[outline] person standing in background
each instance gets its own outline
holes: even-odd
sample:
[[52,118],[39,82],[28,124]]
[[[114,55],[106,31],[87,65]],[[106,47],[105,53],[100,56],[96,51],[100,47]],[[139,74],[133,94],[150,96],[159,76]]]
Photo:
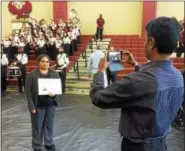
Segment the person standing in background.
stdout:
[[58,54],[56,60],[56,65],[52,66],[55,67],[56,71],[57,70],[61,72],[58,72],[61,80],[62,89],[62,93],[65,94],[66,80],[66,69],[69,64],[69,60],[68,56],[64,51],[64,47],[62,46],[60,46],[58,50]]
[[100,14],[99,18],[97,20],[97,26],[96,35],[96,39],[97,41],[99,37],[102,42],[103,37],[103,32],[105,21],[102,16],[102,14]]
[[[97,50],[90,55],[87,66],[87,72],[89,76],[89,78],[93,77],[91,76],[97,73],[98,71],[98,66],[101,59],[106,57],[106,55],[103,50],[102,51],[101,45],[97,45]],[[104,82],[104,86],[105,88],[108,84],[107,79],[107,75],[105,71],[104,73],[104,78],[105,78]]]
[[73,53],[71,47],[71,41],[70,37],[69,37],[67,32],[64,32],[64,35],[62,39],[64,48],[64,52],[68,55],[68,57],[73,55]]
[[21,74],[22,75],[18,76],[18,80],[19,92],[23,92],[23,88],[25,89],[26,72],[26,66],[28,62],[28,58],[27,54],[23,52],[24,50],[24,45],[19,45],[18,52],[15,56],[15,62],[12,63],[12,65],[17,66],[20,68]]
[[6,91],[7,87],[7,67],[9,63],[8,59],[7,54],[5,54],[2,50],[1,53],[1,92],[2,92]]

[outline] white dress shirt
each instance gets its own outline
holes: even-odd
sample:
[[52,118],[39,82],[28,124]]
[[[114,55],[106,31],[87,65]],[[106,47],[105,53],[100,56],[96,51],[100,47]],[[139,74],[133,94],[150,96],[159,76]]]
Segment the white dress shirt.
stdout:
[[1,65],[4,66],[8,65],[9,63],[8,59],[6,54],[2,54],[1,61]]
[[42,48],[45,44],[46,43],[44,39],[40,39],[37,41],[37,45],[40,47],[38,48]]
[[27,64],[28,62],[28,58],[27,54],[23,53],[19,54],[17,54],[16,57],[17,61],[22,63],[23,64]]
[[62,69],[66,68],[69,64],[69,59],[65,53],[61,53],[63,54],[58,54],[57,57],[57,63],[60,67],[60,69]]
[[62,44],[63,43],[62,40],[56,40],[55,42],[56,48],[59,48]]
[[63,43],[66,44],[71,44],[71,38],[70,40],[69,36],[63,38]]
[[77,37],[76,29],[73,29],[72,32],[72,38],[73,40],[78,38]]
[[50,37],[49,43],[52,45],[55,43],[56,39],[57,38],[53,37],[51,39]]
[[4,48],[5,46],[6,48],[10,46],[11,44],[12,43],[8,40],[7,40],[3,41]]

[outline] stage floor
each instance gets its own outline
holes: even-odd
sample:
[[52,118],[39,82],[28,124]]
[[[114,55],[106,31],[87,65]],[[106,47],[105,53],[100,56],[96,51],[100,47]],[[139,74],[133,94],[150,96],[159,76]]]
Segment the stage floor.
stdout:
[[[90,100],[88,96],[70,95],[65,95],[67,96],[62,96],[58,106],[55,119],[54,130],[54,140],[56,147],[56,151],[120,151],[120,147],[121,141],[120,136],[118,132],[118,124],[119,120],[120,110],[102,110],[97,108],[92,105]],[[27,107],[27,103],[25,99],[24,94],[14,93],[7,92],[5,96],[2,99],[2,151],[32,151],[31,144],[31,131],[30,116]],[[177,129],[173,128],[171,133],[168,137],[167,141],[168,147],[168,151],[184,151],[184,134]]]

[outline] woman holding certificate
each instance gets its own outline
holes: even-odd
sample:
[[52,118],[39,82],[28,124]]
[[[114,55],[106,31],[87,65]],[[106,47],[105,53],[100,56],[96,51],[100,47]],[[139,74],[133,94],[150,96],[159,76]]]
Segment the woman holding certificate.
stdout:
[[[32,146],[34,151],[42,151],[43,137],[44,139],[44,145],[47,150],[50,150],[55,151],[55,146],[53,140],[53,128],[55,112],[57,104],[58,96],[58,94],[61,94],[61,89],[60,78],[56,71],[50,69],[49,66],[50,60],[49,56],[45,54],[40,54],[37,59],[38,63],[38,68],[34,70],[27,76],[26,81],[26,96],[28,103],[29,111],[30,109],[32,128]],[[55,83],[54,87],[51,83]],[[56,82],[57,83],[59,83],[57,86]],[[40,82],[42,81],[43,83]]]

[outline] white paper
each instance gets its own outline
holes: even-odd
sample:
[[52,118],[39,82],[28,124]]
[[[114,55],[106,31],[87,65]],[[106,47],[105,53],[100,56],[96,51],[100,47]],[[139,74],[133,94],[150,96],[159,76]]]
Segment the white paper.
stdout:
[[48,78],[50,79],[44,78],[39,78],[38,81],[38,87],[39,95],[48,95],[49,92],[55,95],[60,94],[62,94],[62,89],[61,80],[59,79],[54,79]]

